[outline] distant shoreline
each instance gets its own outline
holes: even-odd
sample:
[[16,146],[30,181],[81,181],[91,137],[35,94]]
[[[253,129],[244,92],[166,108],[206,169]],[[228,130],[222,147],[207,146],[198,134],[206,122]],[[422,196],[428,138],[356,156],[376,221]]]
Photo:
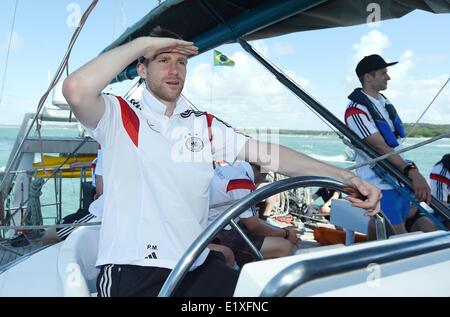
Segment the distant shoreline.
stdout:
[[[260,128],[256,129],[252,128],[237,128],[238,131],[245,134],[264,134],[269,133],[283,135],[299,135],[322,136],[335,136],[335,132],[331,131],[315,130],[302,130],[288,129],[266,128]],[[450,125],[437,125],[424,123],[418,125],[413,132],[409,137],[418,138],[428,138],[437,136],[442,133],[450,131]],[[77,124],[74,124],[68,125],[45,125],[45,128],[50,129],[58,129],[62,128],[67,129],[77,129]],[[19,129],[21,125],[16,125],[0,124],[0,129]],[[408,134],[413,125],[407,122],[405,125],[407,135]]]
[[236,130],[242,133],[247,134],[258,134],[273,133],[283,135],[313,135],[320,136],[327,135],[332,136],[336,134],[332,131],[310,130],[293,130],[287,129],[267,128],[255,129],[237,128]]
[[[237,130],[245,134],[249,134],[270,133],[276,133],[282,135],[300,135],[323,136],[334,136],[335,132],[331,131],[309,130],[278,129],[274,128],[248,129],[246,128],[238,128]],[[439,125],[429,124],[423,123],[425,124],[418,124],[414,130],[409,137],[416,138],[428,138],[437,136],[445,132],[450,131],[450,125]],[[414,124],[405,123],[406,134],[408,134]]]

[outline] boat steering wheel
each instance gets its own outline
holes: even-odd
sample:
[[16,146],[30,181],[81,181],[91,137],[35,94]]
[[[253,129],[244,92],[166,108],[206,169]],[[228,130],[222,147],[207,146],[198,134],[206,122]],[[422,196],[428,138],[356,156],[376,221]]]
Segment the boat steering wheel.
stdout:
[[[307,187],[324,187],[339,191],[348,194],[343,183],[330,178],[309,176],[294,177],[275,182],[256,190],[230,207],[224,212],[204,230],[188,249],[181,258],[166,280],[158,296],[159,297],[170,297],[176,289],[192,265],[219,231],[229,224],[236,228],[242,237],[247,243],[258,258],[263,259],[257,248],[253,245],[243,231],[239,229],[233,219],[262,200],[282,192],[296,188]],[[380,216],[376,215],[372,217],[376,220],[377,229],[380,224],[385,225]],[[380,232],[386,232],[384,227]]]

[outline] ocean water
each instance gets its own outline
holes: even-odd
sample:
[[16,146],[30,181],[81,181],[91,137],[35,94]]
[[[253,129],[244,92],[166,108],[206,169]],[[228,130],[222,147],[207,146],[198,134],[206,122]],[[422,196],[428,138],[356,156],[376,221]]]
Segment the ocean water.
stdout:
[[[265,135],[257,135],[256,138],[266,141],[278,143],[309,155],[315,158],[340,167],[347,167],[351,165],[347,160],[346,152],[347,148],[338,137],[330,136],[290,135],[269,136]],[[450,152],[450,139],[443,139],[436,142],[406,153],[406,157],[416,162],[424,176],[428,176],[434,164],[445,154]],[[63,215],[72,213],[78,209],[79,205],[79,179],[65,179],[63,185],[62,201],[63,205]],[[4,128],[0,127],[0,169],[6,165],[8,159],[19,129],[17,128]],[[75,136],[79,133],[77,129],[72,129],[52,128],[43,130],[43,135],[52,136]],[[41,204],[54,203],[54,183],[51,179],[44,187],[41,199]],[[46,219],[45,223],[52,223],[56,211],[56,207],[42,207],[43,214]],[[409,138],[404,144],[407,146],[413,145],[425,139]],[[35,161],[39,161],[39,155],[36,155]]]

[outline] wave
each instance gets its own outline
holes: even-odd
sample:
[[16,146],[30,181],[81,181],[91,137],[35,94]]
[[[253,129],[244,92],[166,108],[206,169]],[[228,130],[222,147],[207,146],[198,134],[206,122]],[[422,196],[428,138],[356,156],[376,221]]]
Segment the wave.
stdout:
[[333,162],[347,163],[351,163],[353,162],[349,161],[345,155],[330,156],[326,156],[314,154],[309,154],[309,155],[318,160],[322,161]]
[[311,135],[305,134],[279,134],[280,137],[287,138],[311,138],[330,139],[337,139],[337,136],[324,134]]

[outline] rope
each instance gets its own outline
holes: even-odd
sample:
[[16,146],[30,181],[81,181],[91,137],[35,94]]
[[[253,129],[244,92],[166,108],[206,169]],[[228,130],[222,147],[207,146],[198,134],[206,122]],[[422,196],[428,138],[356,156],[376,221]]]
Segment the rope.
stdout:
[[[44,184],[44,180],[37,177],[31,184],[29,192],[28,205],[25,213],[24,222],[25,225],[43,225],[43,220],[41,210],[40,197],[42,194],[42,188]],[[39,235],[40,231],[35,231],[28,234],[33,236],[35,235]]]
[[11,27],[9,42],[6,58],[4,71],[2,83],[2,87],[0,93],[0,106],[4,98],[3,97],[4,89],[6,80],[6,76],[8,67],[9,59],[12,43],[13,34],[15,26],[16,16],[18,4],[18,0],[16,0],[15,5],[14,11],[12,24]]

